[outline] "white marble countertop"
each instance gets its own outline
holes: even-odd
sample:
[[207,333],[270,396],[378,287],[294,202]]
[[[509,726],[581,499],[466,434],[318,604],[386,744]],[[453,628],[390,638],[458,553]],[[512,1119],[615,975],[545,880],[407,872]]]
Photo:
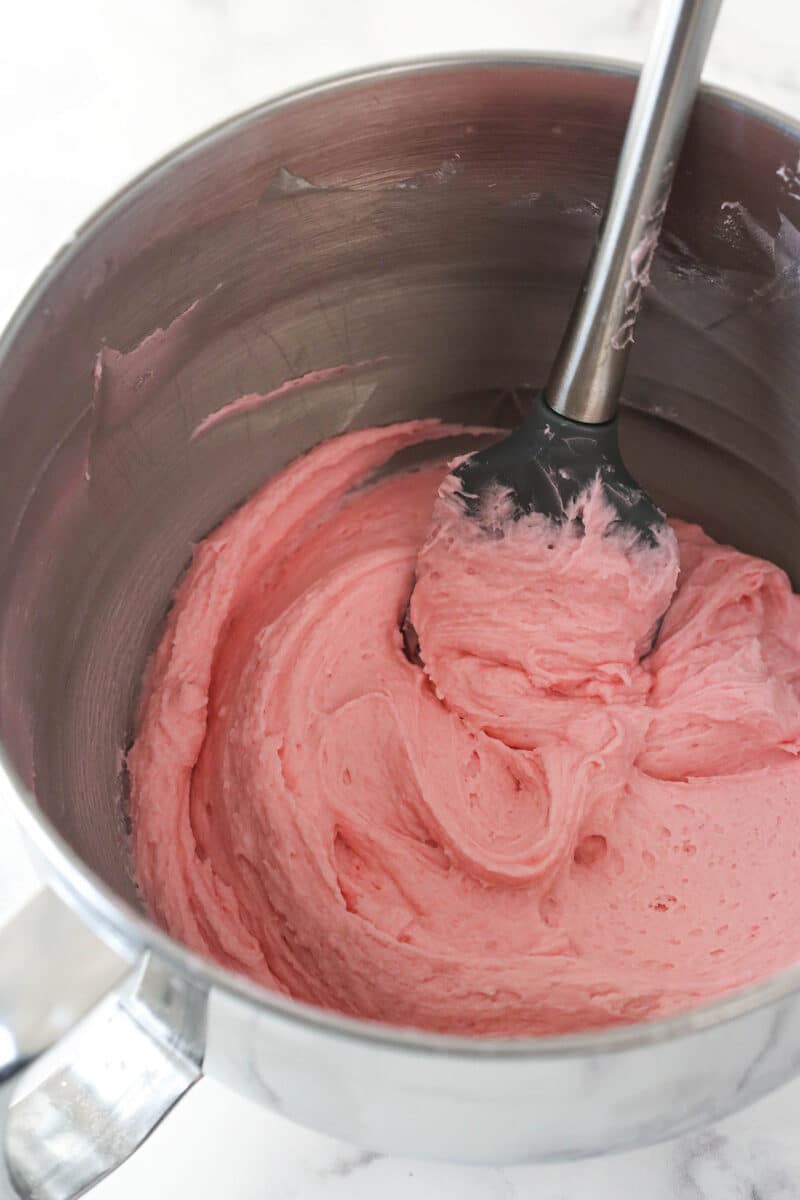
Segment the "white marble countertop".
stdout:
[[[283,89],[325,75],[381,60],[475,49],[557,50],[635,59],[642,56],[656,0],[460,0],[459,6],[440,0],[342,0],[283,4],[272,0],[5,0],[0,43],[0,322],[4,323],[35,274],[92,209],[149,162],[204,127]],[[131,1200],[137,1194],[239,1200],[414,1200],[432,1197],[457,1200],[602,1200],[637,1194],[653,1200],[786,1200],[800,1196],[800,1080],[719,1126],[670,1144],[602,1160],[542,1167],[472,1168],[375,1157],[293,1126],[203,1080],[130,1162],[96,1189],[97,1200]],[[705,77],[800,117],[800,6],[796,0],[725,0]],[[21,903],[37,884],[14,830],[0,777],[0,922]]]

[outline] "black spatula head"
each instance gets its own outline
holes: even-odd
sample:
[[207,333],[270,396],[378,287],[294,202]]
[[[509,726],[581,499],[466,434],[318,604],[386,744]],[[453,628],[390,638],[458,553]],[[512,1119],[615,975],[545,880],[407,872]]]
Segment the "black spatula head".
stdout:
[[[591,493],[596,500],[598,487],[613,516],[606,526],[605,536],[622,535],[630,545],[655,548],[674,536],[665,515],[627,470],[619,450],[616,421],[593,425],[574,422],[552,411],[540,393],[521,426],[503,440],[473,454],[456,465],[444,485],[444,491],[459,501],[467,518],[475,521],[490,535],[502,537],[509,524],[538,513],[560,526],[570,523],[580,531],[583,527],[583,499]],[[406,656],[419,666],[422,662],[419,640],[409,615],[410,602],[401,623]],[[653,647],[662,621],[656,623],[646,653]]]
[[598,479],[605,500],[617,515],[608,531],[633,532],[640,543],[654,546],[665,533],[667,524],[665,515],[626,469],[619,450],[616,420],[596,425],[574,422],[554,412],[539,393],[522,425],[501,441],[470,456],[453,469],[454,491],[460,499],[467,514],[488,529],[500,532],[503,522],[539,512],[560,525],[570,520],[580,523],[580,498]]

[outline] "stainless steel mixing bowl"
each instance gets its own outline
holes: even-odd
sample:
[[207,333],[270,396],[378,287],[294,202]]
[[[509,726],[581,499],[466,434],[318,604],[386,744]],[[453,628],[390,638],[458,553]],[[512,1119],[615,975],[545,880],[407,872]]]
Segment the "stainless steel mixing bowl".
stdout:
[[[511,422],[528,386],[542,382],[583,270],[610,180],[634,86],[627,71],[599,64],[497,59],[397,66],[325,84],[267,104],[214,130],[153,168],[92,219],[37,283],[11,324],[0,349],[0,733],[19,798],[19,817],[52,888],[121,958],[103,955],[48,893],[9,928],[0,947],[6,1074],[43,1045],[113,978],[124,977],[70,1037],[40,1058],[6,1117],[8,1165],[22,1195],[69,1197],[125,1157],[203,1071],[299,1121],[378,1150],[494,1163],[585,1155],[668,1137],[745,1104],[795,1073],[800,1063],[800,967],[705,1008],[653,1023],[542,1040],[472,1041],[359,1023],[278,997],[192,955],[146,920],[129,873],[121,772],[142,668],[191,547],[261,481],[322,438],[356,427],[422,415]],[[701,98],[680,167],[629,376],[623,436],[634,473],[672,512],[702,520],[711,533],[780,562],[800,580],[800,235],[800,129],[739,99],[707,91]],[[247,392],[267,393],[309,372],[360,362],[354,370],[278,392],[270,403],[190,437],[205,416]],[[52,995],[28,976],[45,972]]]

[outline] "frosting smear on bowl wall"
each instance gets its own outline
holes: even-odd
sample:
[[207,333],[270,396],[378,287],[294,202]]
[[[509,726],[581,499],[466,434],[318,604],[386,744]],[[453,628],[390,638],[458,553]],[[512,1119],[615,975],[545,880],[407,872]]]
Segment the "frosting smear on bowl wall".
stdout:
[[[135,869],[148,909],[173,935],[225,965],[294,997],[361,1017],[459,1034],[543,1034],[597,1027],[667,1014],[757,980],[800,958],[800,602],[780,568],[710,540],[698,527],[672,522],[677,537],[649,547],[618,533],[599,493],[584,496],[581,527],[529,517],[493,529],[465,519],[443,482],[446,462],[390,475],[379,470],[404,448],[455,432],[432,420],[350,433],[321,445],[274,478],[198,546],[146,673],[135,742],[128,756]],[[411,614],[424,666],[408,660],[399,628],[416,571]],[[667,610],[652,653],[653,627]]]

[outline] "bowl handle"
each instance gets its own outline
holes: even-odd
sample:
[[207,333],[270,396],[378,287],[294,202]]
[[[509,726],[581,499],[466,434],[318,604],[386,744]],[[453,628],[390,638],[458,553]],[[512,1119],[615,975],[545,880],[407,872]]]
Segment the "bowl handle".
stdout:
[[[80,1195],[128,1158],[201,1075],[205,1040],[206,992],[194,982],[173,974],[162,962],[147,952],[132,970],[96,939],[51,893],[43,892],[0,933],[0,1080],[2,1093],[11,1093],[11,1077],[28,1065],[15,1082],[13,1096],[4,1095],[0,1111],[8,1104],[2,1130],[7,1178],[0,1164],[0,1200],[17,1196],[25,1200],[69,1200]],[[44,1047],[80,1017],[79,1023],[48,1049]]]

